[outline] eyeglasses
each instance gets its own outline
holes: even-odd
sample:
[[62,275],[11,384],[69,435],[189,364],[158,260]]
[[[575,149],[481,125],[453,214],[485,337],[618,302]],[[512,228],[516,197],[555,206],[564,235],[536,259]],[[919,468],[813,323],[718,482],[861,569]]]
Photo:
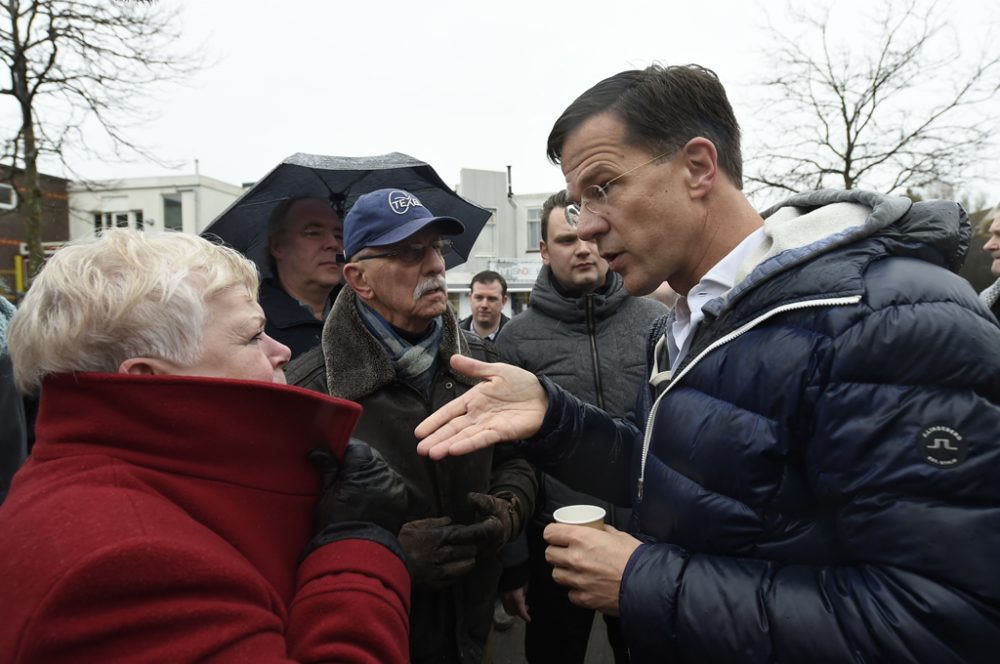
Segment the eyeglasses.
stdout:
[[618,180],[676,151],[672,150],[661,154],[610,179],[602,185],[591,185],[583,190],[579,203],[569,203],[566,207],[565,212],[568,224],[574,229],[578,226],[582,208],[597,216],[605,214],[608,209],[609,188]]
[[[421,263],[425,258],[428,250],[431,250],[443,258],[453,252],[453,241],[448,239],[438,239],[426,245],[414,243],[400,246],[390,251],[372,255],[359,257],[354,260],[359,261],[386,258],[394,258],[406,265],[415,265]],[[342,255],[338,257],[338,262],[348,262]]]

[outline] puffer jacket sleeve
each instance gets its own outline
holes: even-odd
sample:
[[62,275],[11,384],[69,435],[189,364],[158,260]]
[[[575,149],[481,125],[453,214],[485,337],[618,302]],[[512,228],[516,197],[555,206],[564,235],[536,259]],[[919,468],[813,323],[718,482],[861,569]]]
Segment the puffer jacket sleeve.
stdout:
[[1000,360],[995,322],[958,286],[941,298],[907,299],[896,289],[879,285],[922,278],[915,261],[871,282],[865,303],[856,308],[814,361],[805,405],[812,428],[805,440],[791,441],[821,512],[836,534],[831,565],[693,553],[666,542],[642,544],[633,554],[625,570],[620,597],[621,622],[634,662],[661,661],[822,662],[994,662],[1000,651],[1000,577],[995,566],[1000,550]]
[[526,456],[542,470],[559,464],[572,455],[576,466],[593,471],[592,477],[580,477],[580,486],[587,486],[591,495],[617,505],[630,505],[631,497],[628,493],[631,458],[634,442],[641,435],[637,426],[628,419],[613,418],[602,410],[580,400],[544,376],[538,378],[547,394],[549,404],[541,427],[534,437],[519,444]]

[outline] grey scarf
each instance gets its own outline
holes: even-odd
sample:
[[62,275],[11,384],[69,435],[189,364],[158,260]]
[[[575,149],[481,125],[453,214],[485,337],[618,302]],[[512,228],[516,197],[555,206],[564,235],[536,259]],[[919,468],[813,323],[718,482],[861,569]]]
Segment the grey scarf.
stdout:
[[359,299],[357,308],[362,321],[375,338],[379,340],[388,352],[397,376],[400,380],[417,388],[425,395],[429,395],[438,351],[442,335],[442,323],[439,316],[432,321],[432,329],[418,344],[414,345],[402,338],[382,316]]
[[1000,277],[994,283],[982,291],[979,295],[980,300],[989,308],[992,309],[994,305],[1000,297]]

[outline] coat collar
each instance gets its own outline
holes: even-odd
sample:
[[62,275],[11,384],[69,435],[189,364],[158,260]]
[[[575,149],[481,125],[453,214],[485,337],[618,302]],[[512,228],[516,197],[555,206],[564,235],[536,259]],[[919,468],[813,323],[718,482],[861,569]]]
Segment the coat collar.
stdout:
[[[327,386],[331,396],[357,401],[379,390],[396,379],[395,371],[388,355],[381,343],[370,333],[357,312],[357,296],[351,288],[344,288],[335,303],[323,331],[322,346],[326,369]],[[453,313],[450,309],[442,317],[442,337],[438,352],[440,360],[440,369],[464,384],[471,385],[476,381],[451,370],[449,363],[451,356],[457,353],[469,355],[468,343],[459,329]]]
[[296,495],[315,494],[318,488],[317,473],[305,458],[312,447],[327,446],[339,453],[347,442],[361,412],[360,406],[296,387],[258,382],[195,377],[84,373],[52,375],[43,381],[33,456],[40,461],[80,455],[105,454],[130,463],[175,474]]
[[568,323],[584,323],[587,319],[586,303],[588,296],[592,303],[594,317],[598,320],[602,320],[614,314],[629,298],[621,276],[609,270],[604,285],[589,295],[568,296],[560,293],[554,284],[554,278],[548,265],[542,265],[531,292],[532,307],[552,318]]

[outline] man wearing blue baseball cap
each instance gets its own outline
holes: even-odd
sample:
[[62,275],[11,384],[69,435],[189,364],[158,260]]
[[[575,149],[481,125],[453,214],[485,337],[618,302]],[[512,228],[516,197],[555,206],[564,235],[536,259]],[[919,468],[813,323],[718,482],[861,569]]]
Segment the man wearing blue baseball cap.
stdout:
[[321,345],[299,357],[285,369],[288,382],[361,403],[365,409],[354,435],[374,446],[406,481],[410,507],[399,537],[413,579],[410,643],[412,661],[478,664],[483,661],[493,613],[493,601],[501,568],[495,552],[520,531],[525,518],[532,513],[537,485],[531,466],[505,445],[441,464],[418,456],[413,428],[436,409],[469,389],[475,382],[451,369],[449,360],[455,353],[491,362],[499,357],[491,343],[460,329],[448,303],[444,256],[452,248],[449,238],[464,233],[464,224],[452,217],[435,216],[411,193],[397,189],[383,189],[361,196],[344,218],[343,278],[350,287],[342,290],[324,326]]

